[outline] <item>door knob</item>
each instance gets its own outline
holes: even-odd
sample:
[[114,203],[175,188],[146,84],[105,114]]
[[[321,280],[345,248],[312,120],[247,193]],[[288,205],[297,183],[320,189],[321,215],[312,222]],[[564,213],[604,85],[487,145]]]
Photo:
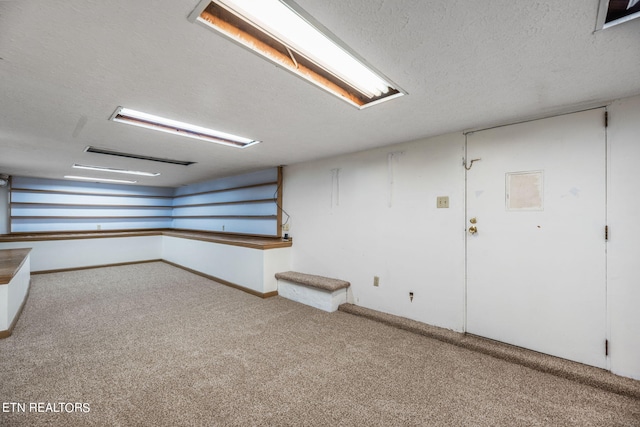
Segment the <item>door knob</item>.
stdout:
[[476,234],[477,232],[478,231],[476,226],[470,226],[468,230],[470,234]]

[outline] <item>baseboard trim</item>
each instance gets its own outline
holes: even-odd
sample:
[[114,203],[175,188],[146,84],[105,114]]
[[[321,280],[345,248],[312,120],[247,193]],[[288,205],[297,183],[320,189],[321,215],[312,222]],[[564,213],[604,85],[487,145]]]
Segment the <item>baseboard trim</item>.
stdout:
[[139,264],[157,262],[164,261],[161,259],[153,259],[151,260],[134,261],[128,262],[116,263],[96,265],[79,267],[75,267],[59,269],[46,270],[32,271],[31,274],[46,274],[64,272],[77,271],[91,269],[109,267],[121,266]]
[[31,278],[28,284],[27,291],[19,309],[16,314],[11,324],[8,329],[0,332],[0,339],[8,338],[12,334],[13,330],[16,325],[19,318],[25,306],[28,299],[31,287]]
[[225,280],[211,275],[206,274],[201,272],[181,265],[170,261],[164,260],[160,260],[163,262],[170,265],[211,280],[232,288],[237,289],[250,294],[264,299],[279,295],[278,294],[277,290],[265,293],[262,293],[245,287]]

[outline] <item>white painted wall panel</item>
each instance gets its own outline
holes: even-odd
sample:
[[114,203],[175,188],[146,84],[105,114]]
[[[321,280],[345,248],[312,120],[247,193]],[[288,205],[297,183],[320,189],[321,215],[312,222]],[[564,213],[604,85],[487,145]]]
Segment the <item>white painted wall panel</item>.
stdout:
[[292,247],[286,247],[284,248],[280,248],[265,250],[263,251],[264,263],[263,281],[264,285],[264,292],[278,291],[278,282],[275,277],[275,273],[290,271],[291,269],[291,255]]
[[7,285],[1,285],[0,288],[0,331],[4,331],[8,330],[10,322],[9,323],[8,301],[9,290]]
[[0,330],[6,330],[11,325],[24,301],[29,288],[30,276],[30,254],[29,254],[20,269],[12,279],[8,286],[7,306],[8,318],[8,325],[3,329],[0,325]]
[[[291,216],[291,235],[294,239],[292,250],[292,270],[342,279],[350,282],[354,302],[358,305],[459,331],[463,329],[464,297],[464,171],[462,165],[464,138],[462,133],[442,136],[324,160],[288,166],[284,170],[284,208]],[[449,209],[436,209],[437,196],[449,196]],[[379,288],[373,286],[373,276],[380,276]],[[409,297],[409,291],[415,294],[412,302]]]
[[263,273],[264,269],[264,260],[263,255],[265,251],[256,249],[181,238],[163,236],[162,249],[162,258],[166,260],[205,274],[216,277],[258,292],[264,293]]
[[40,271],[103,265],[128,262],[134,262],[161,259],[162,247],[162,236],[142,236],[140,237],[106,238],[90,239],[41,241],[37,242],[9,242],[0,244],[0,249],[27,248],[33,248],[30,254],[31,264],[31,271],[36,272]]
[[25,298],[29,287],[30,275],[30,255],[28,255],[22,266],[8,284],[0,285],[0,331],[5,331],[9,329],[15,318]]

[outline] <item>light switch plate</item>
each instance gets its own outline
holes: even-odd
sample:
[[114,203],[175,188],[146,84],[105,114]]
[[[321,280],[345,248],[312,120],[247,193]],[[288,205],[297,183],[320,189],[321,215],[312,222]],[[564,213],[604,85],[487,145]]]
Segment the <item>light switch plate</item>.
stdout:
[[437,199],[437,208],[449,208],[449,197],[447,196],[438,196]]

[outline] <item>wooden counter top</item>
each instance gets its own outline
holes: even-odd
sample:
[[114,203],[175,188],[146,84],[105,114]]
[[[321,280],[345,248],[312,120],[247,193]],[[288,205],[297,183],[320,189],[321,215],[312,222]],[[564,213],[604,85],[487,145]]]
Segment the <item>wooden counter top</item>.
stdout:
[[0,285],[8,284],[21,268],[25,261],[31,249],[7,249],[5,250],[0,250]]
[[76,232],[42,233],[20,233],[0,235],[0,242],[18,242],[85,239],[126,237],[157,236],[162,235],[217,243],[251,248],[264,250],[269,249],[288,247],[292,246],[292,240],[283,241],[281,238],[273,237],[247,236],[230,234],[184,230],[155,229],[153,230],[114,231]]

